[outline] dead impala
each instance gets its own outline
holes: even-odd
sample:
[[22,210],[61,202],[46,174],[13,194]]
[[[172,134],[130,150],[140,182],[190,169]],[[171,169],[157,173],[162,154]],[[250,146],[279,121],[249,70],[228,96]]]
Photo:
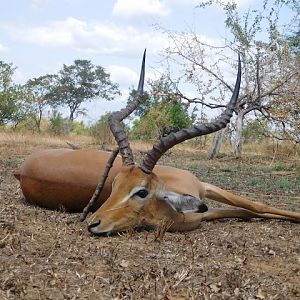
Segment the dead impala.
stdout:
[[[225,111],[213,122],[194,126],[188,129],[183,129],[160,138],[150,151],[146,153],[145,157],[140,166],[135,164],[128,139],[120,122],[138,107],[143,90],[145,69],[145,54],[144,54],[138,89],[138,97],[125,108],[110,115],[109,123],[119,147],[121,156],[116,159],[110,171],[102,192],[94,207],[95,211],[88,220],[88,227],[90,232],[101,235],[108,235],[113,232],[123,231],[133,227],[144,226],[154,228],[167,221],[170,225],[169,230],[176,231],[182,231],[191,230],[199,227],[202,221],[224,218],[272,218],[300,222],[300,213],[280,209],[258,202],[246,199],[207,183],[201,182],[190,172],[172,167],[156,166],[157,161],[166,151],[175,145],[191,138],[215,132],[226,126],[232,116],[238,97],[241,78],[241,64],[239,59],[237,77],[232,97]],[[15,175],[20,181],[21,188],[25,197],[29,202],[52,209],[63,208],[67,211],[76,212],[82,211],[93,194],[110,154],[106,151],[86,150],[56,149],[54,150],[45,150],[32,154],[23,164],[20,169]],[[208,209],[202,200],[206,197],[238,208]]]

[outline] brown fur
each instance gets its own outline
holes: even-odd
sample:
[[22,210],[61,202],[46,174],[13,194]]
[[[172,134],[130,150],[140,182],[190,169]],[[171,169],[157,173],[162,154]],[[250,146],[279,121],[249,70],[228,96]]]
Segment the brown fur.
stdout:
[[[83,210],[93,194],[104,169],[110,153],[105,151],[85,150],[56,149],[38,151],[34,153],[26,159],[20,169],[16,171],[14,175],[20,182],[20,186],[25,197],[28,202],[51,209],[59,209],[63,208],[67,211],[72,212],[79,212]],[[194,175],[187,171],[179,170],[175,168],[161,166],[157,166],[154,170],[163,181],[166,182],[169,189],[175,192],[189,194],[199,198],[198,190],[195,184],[198,180]],[[122,165],[121,157],[117,157],[107,179],[103,190],[99,199],[95,205],[95,209],[104,203],[111,193],[111,186],[114,179],[121,169]],[[178,172],[185,178],[188,176],[186,185],[182,186]]]

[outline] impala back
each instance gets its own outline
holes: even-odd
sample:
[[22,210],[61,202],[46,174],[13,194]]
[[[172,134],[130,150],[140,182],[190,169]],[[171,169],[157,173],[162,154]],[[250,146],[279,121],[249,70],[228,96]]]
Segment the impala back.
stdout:
[[[22,191],[27,201],[51,209],[61,209],[72,212],[81,212],[90,199],[94,192],[107,160],[110,154],[106,152],[91,150],[50,149],[52,150],[44,150],[36,152],[26,159],[19,171],[15,172],[15,177],[19,179]],[[96,203],[94,209],[98,208],[108,197],[111,192],[111,183],[121,167],[121,162],[119,158],[115,161],[100,197]]]

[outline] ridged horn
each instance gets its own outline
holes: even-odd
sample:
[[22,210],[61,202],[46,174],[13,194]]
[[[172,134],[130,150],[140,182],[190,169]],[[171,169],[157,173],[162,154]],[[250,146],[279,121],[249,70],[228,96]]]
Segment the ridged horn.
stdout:
[[133,101],[127,105],[124,109],[112,113],[109,117],[108,121],[111,131],[114,136],[119,148],[123,163],[123,165],[133,165],[134,163],[133,155],[128,138],[121,124],[121,121],[130,115],[140,104],[141,98],[143,94],[144,81],[145,73],[145,66],[146,48],[143,55],[141,70],[137,93]]
[[226,108],[222,114],[212,122],[199,125],[194,125],[193,127],[180,130],[176,132],[173,132],[166,136],[159,139],[152,149],[146,153],[145,157],[141,165],[141,169],[146,173],[150,173],[153,169],[157,162],[164,153],[175,145],[192,138],[212,133],[226,127],[230,120],[237,102],[240,88],[241,78],[241,66],[240,55],[238,55],[238,69],[236,81],[234,90],[231,99]]

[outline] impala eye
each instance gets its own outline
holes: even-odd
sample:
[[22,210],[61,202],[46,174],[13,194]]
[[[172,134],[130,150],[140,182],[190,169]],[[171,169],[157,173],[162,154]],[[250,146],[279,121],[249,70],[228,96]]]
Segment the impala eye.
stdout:
[[135,193],[135,195],[141,198],[145,198],[147,196],[149,192],[145,189],[143,189],[139,190],[139,191]]

